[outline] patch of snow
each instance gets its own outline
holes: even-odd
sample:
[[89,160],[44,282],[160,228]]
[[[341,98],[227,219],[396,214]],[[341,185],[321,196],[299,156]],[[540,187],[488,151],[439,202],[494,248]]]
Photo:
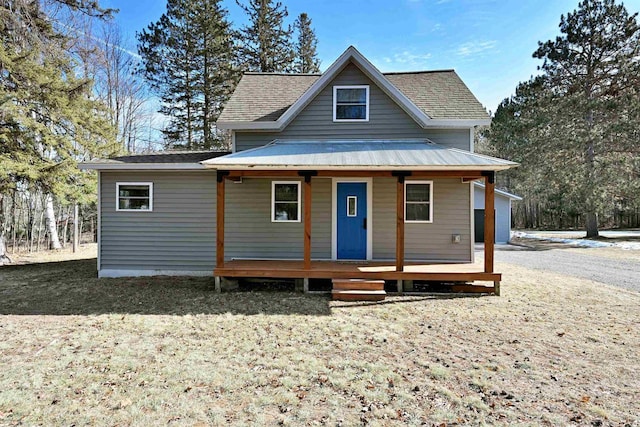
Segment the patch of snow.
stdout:
[[559,243],[563,243],[581,247],[593,248],[604,247],[617,247],[626,250],[640,250],[640,242],[619,242],[611,243],[585,239],[575,239],[559,238],[539,235],[535,234],[516,231],[511,233],[512,237],[516,237],[525,239],[542,240]]

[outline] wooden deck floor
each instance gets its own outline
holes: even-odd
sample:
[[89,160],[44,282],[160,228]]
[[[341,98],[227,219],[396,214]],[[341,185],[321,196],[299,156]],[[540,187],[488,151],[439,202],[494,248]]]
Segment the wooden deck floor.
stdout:
[[312,261],[310,270],[304,270],[303,261],[281,260],[232,260],[224,263],[223,267],[214,269],[214,276],[231,277],[262,277],[281,278],[372,279],[395,280],[469,281],[483,281],[500,282],[502,273],[484,273],[482,264],[440,264],[407,262],[403,271],[397,272],[393,262],[370,261],[356,262],[328,261]]

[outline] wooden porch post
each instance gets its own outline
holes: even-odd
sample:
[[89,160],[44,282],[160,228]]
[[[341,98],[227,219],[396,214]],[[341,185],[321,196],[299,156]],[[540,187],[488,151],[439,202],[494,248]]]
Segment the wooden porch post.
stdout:
[[225,216],[225,176],[230,173],[227,171],[217,171],[217,187],[216,210],[216,268],[222,268],[224,264],[224,250]]
[[311,210],[312,198],[311,175],[305,175],[304,178],[304,270],[311,270]]
[[494,202],[495,182],[495,172],[492,171],[483,173],[485,180],[485,205],[484,240],[484,269],[485,273],[493,273],[494,267],[494,252],[495,230],[495,206]]
[[404,208],[405,190],[405,175],[397,175],[397,192],[396,209],[397,213],[396,230],[396,271],[403,271],[404,265],[404,253],[405,225],[405,212]]

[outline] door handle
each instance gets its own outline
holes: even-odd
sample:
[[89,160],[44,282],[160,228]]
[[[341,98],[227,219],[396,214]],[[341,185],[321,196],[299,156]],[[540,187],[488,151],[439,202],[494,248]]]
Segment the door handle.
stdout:
[[367,219],[365,216],[363,219],[363,227],[366,231],[367,227]]

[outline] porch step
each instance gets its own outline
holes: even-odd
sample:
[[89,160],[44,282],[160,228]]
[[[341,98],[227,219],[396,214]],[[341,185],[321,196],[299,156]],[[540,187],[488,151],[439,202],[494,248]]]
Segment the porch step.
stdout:
[[385,283],[384,280],[343,279],[332,279],[333,286],[332,295],[332,300],[351,301],[380,301],[385,299],[386,295],[384,288]]
[[334,290],[374,290],[378,291],[380,290],[384,290],[385,280],[374,280],[352,279],[333,279],[332,281]]
[[333,289],[332,292],[332,299],[342,301],[380,301],[384,300],[386,296],[386,292],[383,290],[337,290]]

